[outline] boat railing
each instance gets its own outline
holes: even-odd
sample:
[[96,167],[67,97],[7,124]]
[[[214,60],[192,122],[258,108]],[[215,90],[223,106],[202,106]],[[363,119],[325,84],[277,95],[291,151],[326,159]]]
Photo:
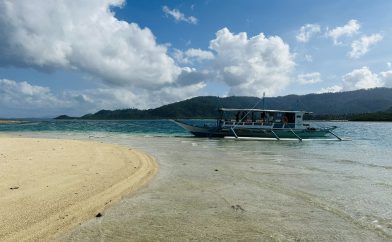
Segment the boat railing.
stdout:
[[251,121],[240,121],[238,122],[234,120],[224,120],[226,121],[221,121],[222,128],[223,126],[236,127],[252,127],[265,126],[269,126],[272,128],[278,129],[281,128],[295,128],[295,123],[291,123],[275,122],[265,122],[261,120]]
[[294,123],[286,123],[276,122],[278,123],[273,123],[271,128],[276,129],[292,129],[296,127],[296,124]]

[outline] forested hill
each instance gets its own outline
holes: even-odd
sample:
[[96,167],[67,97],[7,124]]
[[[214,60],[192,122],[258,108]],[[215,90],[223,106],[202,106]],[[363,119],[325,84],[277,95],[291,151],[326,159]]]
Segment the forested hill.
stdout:
[[[291,95],[276,97],[265,97],[265,109],[294,110],[304,110],[312,112],[316,115],[340,115],[366,113],[385,111],[392,107],[392,88],[374,88],[376,89],[360,90],[345,92],[316,94],[298,95]],[[83,119],[147,119],[170,118],[215,118],[217,115],[217,109],[221,107],[232,108],[251,108],[257,103],[259,103],[256,108],[263,108],[263,101],[257,97],[242,97],[238,96],[226,97],[202,96],[162,106],[158,108],[146,110],[130,109],[116,110],[112,111],[108,110],[102,110],[94,114],[89,114],[79,117]],[[57,117],[61,119],[71,118],[70,117],[64,115]]]

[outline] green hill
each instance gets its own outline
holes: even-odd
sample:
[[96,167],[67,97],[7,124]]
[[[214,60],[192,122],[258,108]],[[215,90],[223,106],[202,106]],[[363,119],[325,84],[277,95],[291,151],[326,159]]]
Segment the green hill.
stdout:
[[392,121],[392,107],[387,110],[383,112],[375,112],[369,113],[353,114],[350,118],[350,120],[355,121]]
[[[315,116],[322,116],[326,117],[331,116],[343,118],[350,118],[352,114],[360,114],[378,112],[384,111],[392,107],[392,88],[375,88],[373,89],[334,93],[298,95],[291,95],[265,98],[265,109],[295,110],[304,110],[313,112]],[[89,114],[79,117],[83,119],[149,119],[172,118],[216,118],[218,107],[235,108],[251,108],[258,102],[257,108],[263,108],[263,102],[260,98],[235,96],[227,97],[201,96],[151,109],[146,110],[130,109],[116,110],[112,111],[108,110],[101,110],[94,114]]]

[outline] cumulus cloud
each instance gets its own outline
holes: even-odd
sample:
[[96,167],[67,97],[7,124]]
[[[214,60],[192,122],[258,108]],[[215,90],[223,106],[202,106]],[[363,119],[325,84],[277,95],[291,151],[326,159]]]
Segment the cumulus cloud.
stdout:
[[319,91],[316,93],[332,93],[339,92],[343,90],[343,87],[339,85],[335,85],[330,87],[324,88],[323,88]]
[[186,22],[192,24],[196,24],[198,23],[198,19],[196,17],[192,16],[187,17],[181,12],[177,9],[171,9],[167,6],[163,6],[162,9],[162,11],[167,15],[165,16],[170,16],[174,18],[176,22],[180,22],[181,21]]
[[132,90],[121,88],[102,88],[82,90],[70,90],[63,93],[62,97],[72,101],[72,107],[73,107],[83,114],[89,112],[95,112],[99,109],[107,109],[114,110],[112,109],[134,108],[145,109],[157,107],[180,100],[196,96],[200,90],[202,90],[205,86],[205,82],[196,82],[185,86],[175,85],[167,86],[158,90],[152,90],[140,89]]
[[290,53],[289,46],[278,36],[265,37],[263,33],[250,38],[243,32],[236,34],[231,33],[229,29],[223,28],[216,33],[216,38],[210,41],[209,48],[215,52],[214,64],[213,68],[216,72],[217,78],[226,83],[230,88],[229,95],[248,95],[261,96],[263,92],[271,95],[282,89],[290,83],[290,74],[295,65],[292,54]]
[[389,71],[381,72],[380,72],[379,76],[380,78],[384,83],[386,87],[392,87],[392,70],[387,70]]
[[[0,92],[3,111],[7,106],[10,113],[16,113],[19,109],[24,111],[26,116],[33,116],[39,114],[57,115],[59,112],[74,115],[79,115],[85,112],[94,112],[102,108],[110,109],[134,107],[139,108],[150,108],[195,96],[204,88],[208,72],[186,67],[180,67],[173,58],[168,55],[167,45],[157,43],[153,34],[148,28],[141,28],[135,23],[130,23],[117,19],[111,9],[115,7],[120,7],[126,2],[122,0],[86,0],[77,4],[73,1],[62,0],[52,1],[37,0],[33,2],[26,0],[0,2],[0,66],[13,66],[21,68],[33,68],[37,70],[47,72],[56,71],[60,69],[77,71],[92,77],[100,88],[83,90],[68,90],[61,93],[53,94],[48,87],[35,86],[28,83],[3,80]],[[182,53],[189,63],[213,59],[213,54],[209,51],[205,51],[198,49],[190,49]],[[191,23],[193,18],[187,18]],[[29,107],[28,111],[23,107]],[[47,112],[33,110],[43,110]]]
[[12,80],[4,79],[0,79],[0,116],[6,117],[11,115],[14,117],[23,117],[26,113],[30,113],[30,116],[33,117],[38,115],[42,117],[42,113],[46,114],[52,112],[60,107],[63,108],[67,107],[70,103],[66,99],[64,101],[54,96],[49,88],[41,86],[36,85],[32,85],[24,81],[19,82]]
[[376,73],[372,73],[370,69],[365,66],[361,68],[353,70],[353,71],[343,76],[343,89],[348,91],[351,90],[362,89],[366,89],[385,86],[384,85],[384,81],[382,77],[381,79]]
[[206,87],[206,83],[204,82],[198,82],[185,86],[168,86],[161,89],[153,92],[152,95],[149,93],[145,96],[149,96],[156,97],[158,98],[152,103],[152,106],[157,107],[161,106],[164,104],[172,103],[172,102],[180,100],[188,99],[202,94],[199,92],[204,89]]
[[41,107],[48,105],[56,105],[63,102],[61,102],[53,96],[49,88],[40,86],[32,85],[24,81],[20,82],[17,82],[13,80],[4,79],[0,79],[0,101],[2,105],[15,105],[20,107],[31,106],[37,106]]
[[[107,109],[112,110],[116,109],[131,108],[147,109],[156,107],[176,101],[195,96],[196,92],[204,87],[204,83],[197,83],[195,84],[186,86],[185,88],[172,86],[170,87],[165,87],[159,90],[152,91],[140,90],[130,90],[118,88],[102,88],[82,90],[73,90],[64,92],[62,95],[72,101],[72,106],[80,112],[81,114],[95,112],[100,109]],[[83,109],[83,112],[79,111]]]
[[190,48],[192,49],[189,49],[185,52],[186,56],[190,57],[191,58],[196,58],[202,60],[209,60],[214,58],[213,54],[209,51],[205,51],[200,49],[196,49]]
[[311,73],[299,74],[297,78],[299,83],[304,85],[308,84],[312,84],[317,83],[322,81],[321,78],[321,76],[319,72],[313,72]]
[[327,32],[327,36],[331,37],[332,38],[335,45],[342,44],[339,41],[340,38],[346,36],[351,36],[357,33],[358,33],[359,30],[361,26],[357,20],[351,19],[353,20],[348,21],[344,26],[337,27]]
[[374,73],[366,66],[358,69],[354,69],[354,70],[342,76],[342,85],[336,85],[322,89],[317,93],[334,92],[345,91],[349,91],[361,89],[367,89],[379,87],[392,87],[392,71],[390,70],[378,73]]
[[185,51],[186,52],[176,49],[174,51],[174,57],[177,62],[183,64],[193,64],[196,60],[196,62],[200,62],[206,60],[211,60],[214,58],[214,54],[212,52],[199,49],[196,49],[192,48]]
[[[70,114],[80,114],[104,108],[108,109],[133,107],[142,108],[154,107],[195,96],[200,94],[210,80],[217,80],[228,85],[231,95],[251,95],[260,96],[264,92],[271,95],[282,89],[290,83],[290,75],[295,65],[293,56],[290,52],[289,46],[278,36],[265,37],[263,33],[249,38],[246,33],[233,34],[226,28],[219,30],[209,46],[210,50],[192,49],[178,51],[179,57],[174,56],[178,63],[168,54],[167,45],[157,43],[153,34],[148,28],[141,28],[135,23],[129,23],[116,18],[112,8],[124,5],[124,0],[88,0],[78,3],[66,0],[50,1],[38,0],[33,2],[28,0],[12,1],[0,1],[0,67],[11,66],[22,68],[33,68],[40,71],[72,70],[91,76],[100,88],[83,90],[68,90],[61,93],[54,93],[47,87],[32,85],[26,82],[19,82],[7,80],[2,81],[0,97],[3,107],[22,109],[27,106],[33,110],[48,110],[47,114],[52,114],[52,109]],[[202,64],[199,69],[188,67],[198,62]],[[35,112],[24,109],[27,117]],[[179,19],[185,18],[192,22],[192,18],[180,15]],[[184,67],[177,64],[190,64]]]
[[374,45],[383,39],[383,36],[379,34],[374,34],[367,36],[363,36],[358,40],[353,41],[351,45],[351,51],[349,52],[349,56],[354,59],[356,59],[360,57],[368,52],[370,47]]
[[213,78],[213,73],[207,70],[198,70],[194,68],[188,67],[183,67],[180,75],[175,85],[180,86],[182,86],[193,85],[193,84],[205,82],[205,80]]
[[[0,117],[53,117],[62,114],[75,115],[79,116],[88,113],[92,113],[102,109],[107,109],[138,108],[144,109],[156,107],[176,101],[197,96],[202,89],[207,85],[203,82],[195,81],[186,85],[173,84],[157,90],[137,89],[133,90],[129,89],[115,87],[107,88],[100,88],[81,90],[67,90],[57,94],[53,93],[50,88],[31,84],[25,81],[17,81],[5,79],[0,79]],[[192,73],[192,70],[187,71]]]
[[18,1],[0,1],[0,10],[0,62],[1,66],[29,67],[46,71],[52,71],[59,68],[77,70],[87,73],[102,80],[109,85],[128,86],[134,86],[152,89],[157,89],[166,84],[173,83],[180,74],[181,70],[167,53],[167,46],[156,43],[154,34],[147,28],[141,28],[136,24],[118,20],[111,11],[111,7],[120,7],[124,4],[124,0],[88,0],[77,3],[65,0],[52,1],[36,0],[38,1],[22,0]]
[[306,24],[300,28],[300,30],[296,37],[297,41],[304,43],[308,42],[312,36],[313,36],[321,31],[320,29],[320,25],[316,24]]

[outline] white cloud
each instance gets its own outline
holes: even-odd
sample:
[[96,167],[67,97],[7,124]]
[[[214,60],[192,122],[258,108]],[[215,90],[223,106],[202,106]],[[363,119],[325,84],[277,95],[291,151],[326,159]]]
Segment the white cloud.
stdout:
[[20,82],[6,79],[0,79],[0,116],[7,117],[11,116],[14,117],[23,117],[27,114],[32,117],[42,117],[49,113],[53,113],[58,107],[65,108],[71,103],[66,99],[60,99],[54,96],[49,88],[30,84],[24,81]]
[[192,24],[196,24],[198,23],[198,19],[196,17],[192,16],[187,17],[181,12],[177,9],[171,9],[167,6],[164,6],[163,5],[162,10],[166,15],[167,16],[172,16],[177,22],[181,21],[186,22]]
[[72,106],[82,114],[90,112],[95,112],[101,109],[107,109],[111,110],[115,109],[132,108],[146,109],[157,107],[177,101],[196,96],[205,86],[205,82],[196,82],[185,86],[174,85],[176,86],[167,86],[159,90],[154,90],[154,91],[142,89],[132,90],[121,88],[102,88],[82,90],[73,90],[64,92],[62,96],[67,98],[68,100],[72,100]]
[[13,80],[4,79],[0,79],[0,101],[2,106],[9,105],[14,105],[22,107],[25,107],[25,105],[32,106],[37,106],[54,105],[59,102],[51,93],[49,88],[40,86],[32,85],[24,81],[20,82],[17,82]]
[[[81,90],[67,90],[59,94],[55,94],[47,87],[32,85],[24,81],[20,82],[6,79],[0,79],[0,117],[53,117],[62,114],[74,115],[78,116],[88,113],[93,113],[101,109],[109,109],[138,108],[145,109],[159,106],[199,95],[201,90],[207,85],[203,82],[194,82],[184,86],[180,85],[167,86],[158,90],[152,90],[141,89],[133,90],[122,88],[101,88]],[[196,70],[187,70],[188,73]]]
[[317,83],[322,81],[321,78],[321,76],[319,72],[313,72],[311,73],[299,74],[297,78],[299,83],[304,85],[308,84],[312,84]]
[[327,32],[327,36],[331,37],[333,40],[335,45],[342,44],[339,41],[340,38],[346,36],[351,36],[357,33],[358,33],[359,30],[361,26],[357,20],[351,19],[353,20],[348,21],[344,26],[338,27],[335,28]]
[[339,92],[343,90],[343,87],[339,85],[335,85],[330,87],[324,88],[323,88],[319,91],[316,93],[332,93]]
[[316,24],[306,24],[300,28],[300,30],[296,37],[297,41],[304,43],[308,42],[312,36],[313,36],[321,31],[320,29],[320,25]]
[[193,58],[196,58],[202,60],[210,60],[214,58],[213,53],[209,51],[205,51],[200,49],[196,49],[190,48],[192,49],[189,49],[185,52],[186,56]]
[[134,108],[145,109],[157,107],[180,100],[182,100],[196,96],[196,93],[205,87],[205,83],[198,83],[186,86],[185,88],[181,87],[165,87],[160,90],[151,91],[141,90],[137,90],[137,96],[134,91],[115,88],[102,88],[78,91],[68,91],[66,95],[78,101],[79,102],[74,105],[83,106],[85,110],[92,110],[88,112],[94,112],[100,109],[107,109],[114,110],[112,109]]
[[202,94],[199,92],[207,86],[204,82],[197,82],[192,84],[191,84],[184,87],[174,86],[168,86],[161,89],[162,90],[155,91],[151,94],[145,95],[147,96],[158,97],[152,104],[152,106],[157,107],[170,103],[177,101],[191,98]]
[[202,61],[207,60],[211,60],[214,58],[214,54],[212,52],[199,49],[196,49],[192,48],[185,51],[186,52],[176,49],[174,51],[174,57],[178,63],[185,64],[191,64],[195,61],[201,62]]
[[392,87],[392,70],[387,70],[389,71],[381,72],[380,72],[379,76],[382,81],[384,82],[386,87]]
[[[140,28],[136,23],[130,23],[117,19],[111,9],[113,7],[120,7],[126,2],[122,0],[86,0],[79,3],[65,0],[51,1],[38,0],[33,2],[26,0],[18,1],[0,1],[0,66],[14,66],[22,68],[28,67],[43,71],[51,72],[59,69],[79,71],[92,77],[101,88],[82,90],[68,90],[55,95],[46,87],[36,86],[23,82],[3,80],[0,92],[3,112],[12,115],[21,112],[20,116],[34,116],[57,115],[63,113],[74,115],[80,115],[86,112],[94,112],[103,108],[110,109],[134,107],[139,108],[151,108],[197,95],[204,88],[206,84],[204,79],[208,77],[208,72],[185,67],[181,69],[167,53],[167,45],[162,45],[157,43],[153,34],[148,28]],[[211,52],[198,49],[189,49],[183,54],[191,61],[209,60],[214,57]],[[187,20],[193,21],[191,17]]]
[[356,59],[360,57],[368,52],[370,47],[383,39],[383,36],[379,34],[374,34],[367,36],[363,36],[358,40],[353,41],[351,45],[351,51],[349,52],[349,56],[354,59]]
[[263,33],[250,38],[248,38],[246,33],[233,34],[227,28],[223,28],[216,33],[216,38],[210,41],[209,48],[216,53],[213,68],[216,72],[217,78],[224,82],[230,87],[230,91],[229,95],[248,95],[261,96],[263,92],[271,95],[282,89],[290,83],[290,74],[295,65],[292,54],[290,53],[289,46],[278,36],[265,37]]
[[313,61],[313,59],[312,55],[307,54],[306,56],[305,54],[305,60],[310,63],[314,62]]
[[392,71],[390,70],[383,72],[378,73],[373,73],[368,67],[364,66],[364,67],[358,69],[354,69],[354,70],[346,74],[342,78],[342,85],[336,85],[322,89],[317,93],[334,92],[345,91],[349,91],[361,89],[367,89],[379,87],[392,87]]
[[164,85],[174,83],[181,71],[172,58],[167,55],[167,46],[156,44],[155,37],[148,28],[140,28],[136,23],[130,23],[117,19],[110,7],[120,7],[124,4],[124,0],[87,0],[77,3],[65,0],[52,1],[36,0],[38,1],[21,0],[17,1],[0,1],[0,65],[5,66],[30,67],[41,70],[52,71],[58,68],[80,70],[102,80],[109,85],[130,86],[157,89]]
[[72,101],[75,108],[82,114],[89,112],[95,112],[100,109],[107,109],[111,110],[115,109],[134,108],[142,109],[155,108],[163,105],[193,97],[201,94],[200,91],[207,85],[202,81],[200,81],[201,77],[197,71],[193,69],[185,69],[181,75],[181,80],[179,84],[168,85],[157,90],[137,89],[130,89],[111,87],[113,88],[101,88],[82,90],[71,90],[63,93],[62,97]]
[[391,68],[392,67],[392,63],[390,62],[388,62],[386,63],[388,68]]
[[370,69],[365,66],[361,68],[353,70],[353,71],[343,76],[343,89],[346,91],[360,89],[366,89],[385,86],[384,85],[384,81],[376,73],[372,73]]

